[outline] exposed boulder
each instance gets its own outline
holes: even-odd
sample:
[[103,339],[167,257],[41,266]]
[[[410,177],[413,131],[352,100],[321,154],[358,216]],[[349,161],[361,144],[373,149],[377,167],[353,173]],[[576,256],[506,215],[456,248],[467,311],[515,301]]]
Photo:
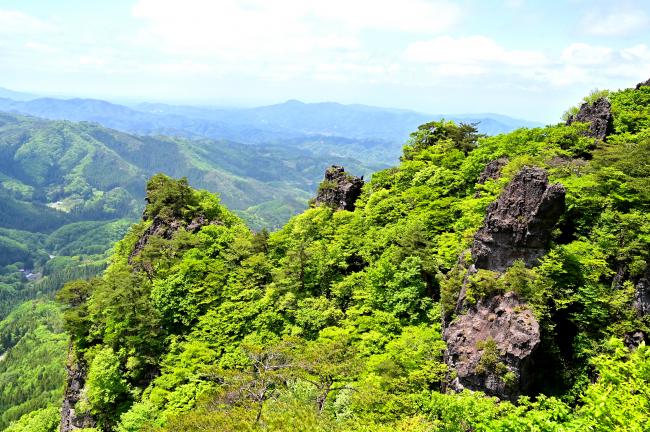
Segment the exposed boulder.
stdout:
[[607,99],[602,97],[591,103],[583,103],[580,108],[577,114],[570,116],[566,123],[568,126],[575,122],[585,122],[590,124],[587,136],[600,140],[604,140],[609,134],[613,132],[611,105]]
[[560,184],[549,185],[546,170],[534,167],[524,167],[506,187],[497,200],[488,206],[487,213],[484,223],[475,236],[471,252],[474,263],[477,268],[502,272],[519,259],[523,260],[527,266],[534,266],[545,253],[552,229],[565,209],[565,188]]
[[639,347],[641,343],[645,342],[645,332],[638,330],[637,331],[629,332],[624,335],[624,342],[627,348],[631,349],[635,349]]
[[502,168],[506,165],[509,161],[507,157],[502,157],[488,163],[484,170],[483,170],[479,176],[478,183],[483,184],[490,179],[497,179],[500,177]]
[[458,317],[448,325],[444,331],[444,339],[447,343],[446,362],[457,373],[450,387],[457,391],[466,388],[472,390],[479,390],[502,399],[515,399],[526,392],[532,385],[532,355],[540,344],[540,332],[539,323],[530,309],[513,293],[509,293],[481,300],[464,314]]
[[85,364],[81,359],[76,359],[70,347],[66,367],[66,385],[61,413],[61,417],[60,432],[67,432],[85,428],[91,428],[95,426],[95,421],[89,413],[76,413],[75,406],[81,397],[81,392],[84,387],[86,378],[86,369]]
[[325,205],[331,207],[336,210],[344,210],[353,211],[355,207],[355,203],[361,193],[362,188],[364,184],[363,177],[357,177],[346,173],[343,167],[332,165],[326,170],[324,180],[319,187],[317,195],[314,201],[314,205]]
[[636,86],[636,90],[638,90],[642,87],[647,86],[645,87],[650,87],[650,79],[647,80],[647,81],[639,83]]

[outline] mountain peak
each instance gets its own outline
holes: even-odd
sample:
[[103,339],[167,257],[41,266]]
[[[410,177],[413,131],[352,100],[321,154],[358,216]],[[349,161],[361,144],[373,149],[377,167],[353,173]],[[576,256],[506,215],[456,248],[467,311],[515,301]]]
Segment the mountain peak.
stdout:
[[306,103],[296,99],[290,99],[283,103],[285,104],[282,105],[288,105],[301,106],[306,105]]

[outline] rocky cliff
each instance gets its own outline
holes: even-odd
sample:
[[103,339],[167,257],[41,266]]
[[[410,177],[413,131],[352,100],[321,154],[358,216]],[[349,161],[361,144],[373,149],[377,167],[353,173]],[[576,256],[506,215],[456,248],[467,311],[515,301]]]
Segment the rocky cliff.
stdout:
[[326,170],[324,179],[320,186],[316,197],[314,201],[314,205],[325,205],[333,208],[336,210],[344,210],[353,211],[355,207],[355,203],[361,193],[362,188],[364,184],[363,177],[357,177],[346,173],[344,168],[339,166],[333,165]]
[[521,259],[529,266],[535,265],[540,257],[545,253],[552,229],[565,209],[565,188],[559,184],[549,185],[546,171],[539,168],[524,167],[507,186],[499,198],[488,207],[484,223],[475,236],[471,251],[473,260],[477,268],[502,272],[513,264],[515,260]]
[[650,266],[647,266],[644,272],[638,280],[635,286],[635,291],[634,306],[636,310],[639,315],[644,316],[650,314]]
[[176,232],[183,228],[187,231],[193,233],[197,232],[204,226],[212,224],[219,224],[219,221],[208,221],[202,214],[195,217],[188,223],[180,219],[173,218],[171,219],[166,219],[159,216],[154,217],[150,226],[143,233],[136,243],[133,250],[129,256],[128,263],[134,266],[135,259],[142,251],[149,242],[152,237],[158,237],[166,240],[170,240]]
[[[549,185],[547,172],[541,168],[524,167],[515,176],[496,200],[488,208],[484,223],[475,235],[471,253],[473,264],[458,264],[467,267],[467,274],[457,300],[456,317],[450,322],[444,320],[443,338],[447,344],[445,360],[455,374],[450,384],[451,388],[457,390],[467,389],[480,390],[503,399],[514,399],[530,390],[535,377],[533,365],[535,353],[541,342],[540,326],[530,307],[513,293],[493,294],[479,300],[474,304],[469,304],[465,301],[467,278],[481,269],[501,273],[505,271],[517,260],[521,260],[528,266],[534,266],[546,252],[552,229],[565,209],[565,188],[559,184]],[[498,175],[506,161],[499,160],[489,164],[485,171],[485,179]]]
[[497,179],[500,177],[502,168],[509,162],[509,159],[505,157],[502,157],[489,162],[479,176],[478,183],[483,184],[490,179]]
[[648,81],[638,83],[635,88],[638,90],[642,87],[646,86],[649,87],[650,87],[650,79],[646,80]]
[[68,357],[66,365],[66,384],[61,412],[61,417],[60,432],[67,432],[85,428],[91,428],[95,426],[95,420],[87,413],[77,413],[75,407],[76,403],[80,400],[86,377],[86,367],[84,362],[75,357],[71,346],[68,351]]

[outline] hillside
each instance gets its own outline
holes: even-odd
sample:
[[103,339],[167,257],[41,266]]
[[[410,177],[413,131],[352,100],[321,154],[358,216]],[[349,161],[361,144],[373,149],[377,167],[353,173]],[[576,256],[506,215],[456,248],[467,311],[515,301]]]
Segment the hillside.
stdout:
[[94,274],[102,269],[110,248],[142,214],[146,179],[159,171],[174,176],[187,176],[193,184],[220,194],[222,200],[246,220],[255,229],[279,227],[294,214],[306,208],[308,198],[313,194],[322,171],[332,159],[353,167],[356,172],[369,174],[383,165],[365,165],[346,157],[323,159],[305,150],[269,146],[261,147],[224,141],[135,136],[89,123],[58,121],[0,113],[0,320],[15,305],[40,293],[51,294],[70,278]]
[[[9,316],[0,321],[0,397],[0,430],[4,430],[11,422],[24,417],[24,422],[35,417],[43,421],[42,426],[56,427],[58,422],[59,407],[63,392],[63,382],[65,378],[65,354],[68,344],[68,337],[63,330],[60,306],[51,301],[29,301],[16,308]],[[32,422],[30,431],[37,432],[44,429],[35,427],[38,423]]]
[[100,278],[68,284],[57,296],[65,306],[64,321],[73,343],[63,408],[62,431],[80,427],[121,431],[251,430],[256,431],[500,431],[505,430],[638,431],[650,428],[650,352],[645,343],[649,329],[650,194],[650,86],[592,95],[569,113],[567,123],[486,138],[470,125],[431,121],[413,132],[398,166],[375,173],[367,184],[336,166],[328,169],[312,207],[273,233],[253,233],[211,193],[190,188],[187,181],[156,174],[148,183],[145,216],[117,245],[109,267]]
[[[0,173],[4,193],[11,196],[4,212],[29,212],[26,202],[32,205],[46,205],[86,219],[108,219],[118,217],[134,217],[139,214],[146,178],[161,171],[173,176],[186,176],[195,184],[213,191],[219,191],[225,203],[239,211],[273,202],[286,208],[284,215],[258,213],[256,216],[269,218],[265,225],[271,226],[304,206],[304,202],[314,189],[319,174],[328,163],[307,151],[290,150],[272,146],[248,146],[226,141],[172,139],[164,137],[139,137],[104,128],[95,124],[45,120],[2,113],[0,117]],[[381,165],[364,165],[351,159],[339,158],[339,162],[351,164],[359,172],[368,174]],[[53,226],[64,221],[52,212]],[[17,224],[29,224],[16,218]]]

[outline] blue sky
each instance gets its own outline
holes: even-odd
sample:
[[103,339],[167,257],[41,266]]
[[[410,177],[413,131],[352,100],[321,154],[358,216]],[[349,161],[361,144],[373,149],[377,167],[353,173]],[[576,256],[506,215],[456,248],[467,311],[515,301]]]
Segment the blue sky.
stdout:
[[650,11],[647,0],[586,1],[476,0],[455,1],[435,0],[115,0],[104,2],[73,0],[0,0],[0,87],[42,94],[102,98],[122,102],[155,101],[217,105],[253,105],[281,102],[288,99],[365,104],[412,109],[432,113],[468,113],[495,112],[542,121],[557,121],[564,110],[594,88],[624,88],[650,78]]

